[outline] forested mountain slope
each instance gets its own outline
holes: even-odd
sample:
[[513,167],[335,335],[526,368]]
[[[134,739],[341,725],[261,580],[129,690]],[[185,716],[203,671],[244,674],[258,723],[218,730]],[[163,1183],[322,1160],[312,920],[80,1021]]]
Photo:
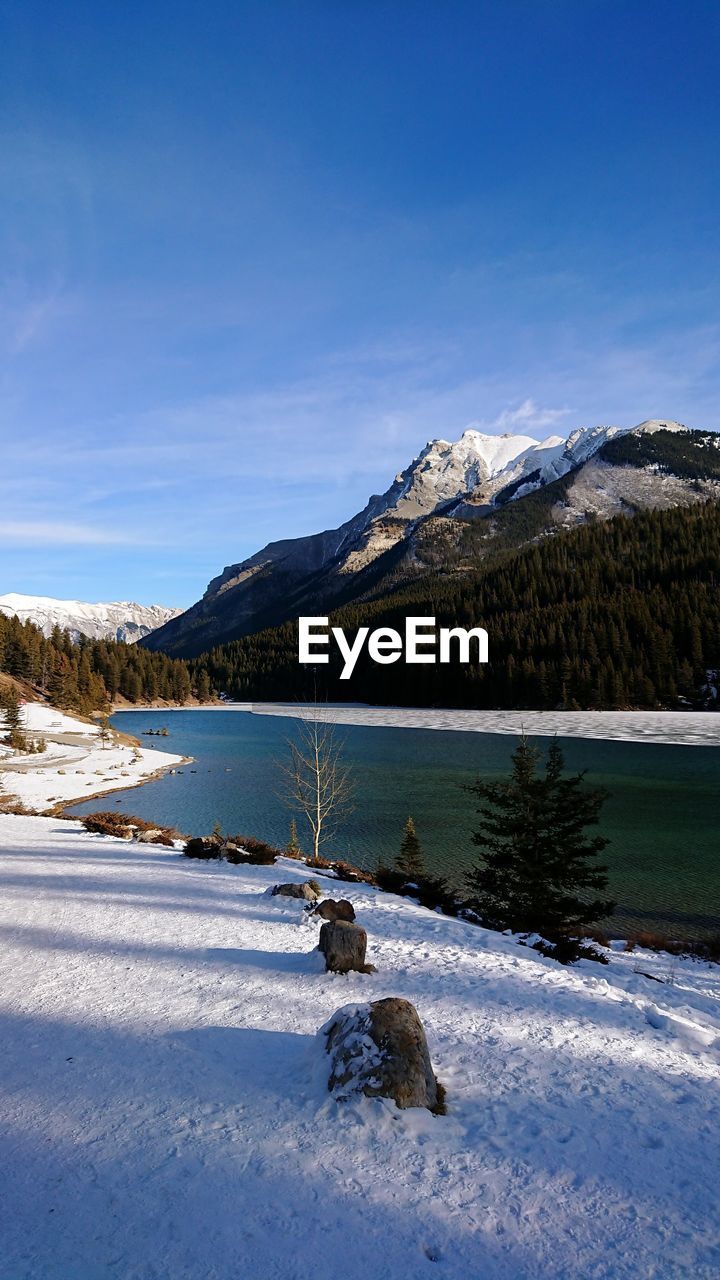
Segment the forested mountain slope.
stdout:
[[[58,706],[88,712],[100,709],[119,697],[134,703],[161,699],[174,702],[187,702],[192,693],[188,668],[184,662],[146,651],[137,646],[108,640],[90,640],[83,638],[76,644],[69,632],[56,627],[47,638],[36,625],[0,613],[0,672],[24,682]],[[209,696],[209,687],[201,686],[201,697]]]
[[307,697],[316,683],[330,698],[386,704],[482,707],[633,707],[714,706],[712,682],[707,673],[720,667],[720,507],[708,500],[692,507],[642,512],[587,524],[515,551],[505,547],[482,567],[460,573],[430,571],[383,597],[347,604],[330,616],[350,636],[360,625],[402,628],[407,615],[435,615],[438,625],[484,626],[489,634],[489,665],[378,666],[363,653],[350,680],[339,680],[340,662],[306,668],[297,663],[297,625],[290,623],[220,646],[193,665],[196,681],[205,670],[212,681],[238,698]]

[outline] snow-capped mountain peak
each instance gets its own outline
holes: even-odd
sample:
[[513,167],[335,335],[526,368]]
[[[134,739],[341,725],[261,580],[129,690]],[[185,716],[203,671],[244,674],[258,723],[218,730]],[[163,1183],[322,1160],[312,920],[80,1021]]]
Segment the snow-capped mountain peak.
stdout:
[[489,434],[473,426],[467,427],[456,442],[439,439],[430,441],[408,468],[398,476],[388,493],[377,499],[374,508],[368,512],[369,519],[390,511],[407,520],[427,514],[447,501],[467,495],[475,495],[475,500],[491,501],[509,485],[515,486],[518,497],[527,491],[522,478],[527,477],[528,487],[537,487],[559,478],[588,460],[613,438],[630,432],[685,431],[686,427],[672,420],[649,419],[635,427],[604,425],[576,428],[566,437],[551,435],[540,441],[525,435],[509,433]]
[[424,550],[435,541],[439,547],[451,534],[441,528],[446,521],[489,518],[488,537],[492,542],[494,514],[551,483],[575,474],[567,502],[558,490],[551,499],[558,510],[547,518],[552,528],[559,521],[564,529],[584,520],[589,510],[604,518],[642,506],[675,504],[687,500],[687,481],[639,474],[643,467],[606,464],[601,451],[619,435],[688,430],[673,420],[649,419],[634,427],[602,426],[578,427],[565,438],[554,433],[541,440],[522,434],[490,434],[471,422],[457,440],[432,439],[384,492],[372,494],[364,508],[335,529],[270,543],[246,560],[226,567],[209,585],[202,599],[148,640],[148,647],[186,656],[309,610],[313,612],[353,590],[352,579],[362,583],[362,591],[373,585],[365,571],[375,564],[394,574],[403,556],[404,571],[412,575],[431,562],[423,559]]
[[649,419],[644,421],[632,430],[639,432],[643,432],[651,434],[658,431],[683,432],[689,431],[687,426],[676,421],[668,420]]
[[31,621],[48,637],[55,626],[69,630],[76,641],[81,635],[93,639],[110,639],[133,644],[179,614],[182,610],[156,605],[145,606],[132,602],[91,603],[15,593],[0,594],[0,611],[8,616],[17,616],[22,622]]
[[383,498],[384,509],[408,520],[427,514],[440,504],[472,490],[505,471],[512,462],[539,444],[533,438],[521,435],[490,435],[471,427],[465,430],[457,442],[438,439],[429,442],[419,455],[397,479],[396,484]]

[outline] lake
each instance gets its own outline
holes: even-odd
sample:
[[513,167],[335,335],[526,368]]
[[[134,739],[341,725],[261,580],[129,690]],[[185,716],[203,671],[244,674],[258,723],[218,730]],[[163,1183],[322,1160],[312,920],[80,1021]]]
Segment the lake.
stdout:
[[[617,937],[639,928],[657,929],[681,938],[720,933],[720,749],[716,747],[666,745],[568,738],[561,740],[568,768],[587,770],[589,784],[604,786],[610,793],[598,829],[612,841],[602,857],[609,867],[611,894],[619,903],[610,931]],[[463,787],[477,776],[496,778],[506,775],[516,740],[508,735],[345,725],[337,730],[355,779],[355,808],[323,851],[367,868],[395,858],[407,815],[412,814],[429,868],[461,886],[463,872],[473,861],[473,799]],[[287,741],[297,730],[292,719],[234,711],[187,711],[125,711],[112,716],[113,727],[139,737],[143,744],[194,757],[194,763],[148,784],[68,808],[75,815],[110,807],[173,826],[191,834],[207,834],[218,821],[225,832],[254,835],[284,847],[288,840],[290,816],[280,797],[279,761],[287,756]],[[143,730],[168,725],[168,739],[141,738]],[[536,743],[544,752],[550,739],[537,737]]]

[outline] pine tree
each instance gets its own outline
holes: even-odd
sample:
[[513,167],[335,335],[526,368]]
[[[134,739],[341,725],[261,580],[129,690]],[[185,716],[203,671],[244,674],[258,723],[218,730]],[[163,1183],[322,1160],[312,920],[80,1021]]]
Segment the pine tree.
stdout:
[[11,688],[6,688],[0,696],[0,710],[2,714],[7,735],[7,740],[15,751],[26,752],[32,749],[23,729],[23,715],[20,702],[17,696]]
[[197,673],[196,680],[195,695],[199,702],[206,703],[210,701],[211,695],[211,686],[207,670],[202,666]]
[[424,861],[419,839],[417,835],[413,819],[409,816],[405,825],[399,853],[395,861],[395,868],[413,882],[425,875]]
[[290,823],[290,838],[286,847],[286,852],[291,856],[298,856],[300,853],[300,847],[297,828],[297,822],[293,818]]
[[10,738],[22,732],[22,713],[19,699],[11,688],[6,688],[0,696],[0,710],[3,715],[4,726]]
[[562,749],[554,739],[546,758],[544,774],[538,774],[539,753],[523,735],[514,754],[510,779],[490,783],[479,779],[471,788],[478,800],[479,826],[472,839],[481,851],[479,863],[465,877],[470,891],[469,904],[490,927],[522,932],[537,932],[554,941],[573,934],[582,926],[610,915],[615,905],[607,899],[591,896],[607,890],[606,868],[593,862],[608,842],[603,836],[588,837],[584,829],[597,823],[606,792],[585,787],[583,773],[565,777]]

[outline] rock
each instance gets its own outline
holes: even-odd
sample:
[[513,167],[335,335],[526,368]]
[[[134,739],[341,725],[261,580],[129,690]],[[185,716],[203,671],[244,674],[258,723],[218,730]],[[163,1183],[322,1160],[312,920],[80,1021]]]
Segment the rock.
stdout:
[[374,968],[365,963],[367,940],[366,930],[355,923],[343,920],[325,921],[320,930],[319,948],[326,958],[326,970],[341,973],[355,971],[367,973],[374,972]]
[[437,1114],[444,1113],[444,1090],[437,1082],[430,1059],[425,1032],[415,1007],[404,999],[390,997],[367,1004],[345,1006],[336,1012],[321,1030],[327,1037],[327,1050],[333,1062],[327,1087],[342,1100],[361,1093],[369,1097],[386,1097],[394,1100],[398,1108],[425,1107]]
[[356,917],[354,909],[352,905],[349,901],[344,899],[338,900],[330,899],[326,899],[316,905],[311,913],[321,916],[324,919],[329,921],[342,920],[354,922]]
[[153,828],[139,831],[135,828],[131,828],[132,833],[139,842],[144,843],[153,843],[164,836],[164,832],[159,828]]
[[276,895],[306,900],[315,903],[320,895],[309,883],[296,883],[291,883],[276,885],[272,888],[272,896],[278,896]]

